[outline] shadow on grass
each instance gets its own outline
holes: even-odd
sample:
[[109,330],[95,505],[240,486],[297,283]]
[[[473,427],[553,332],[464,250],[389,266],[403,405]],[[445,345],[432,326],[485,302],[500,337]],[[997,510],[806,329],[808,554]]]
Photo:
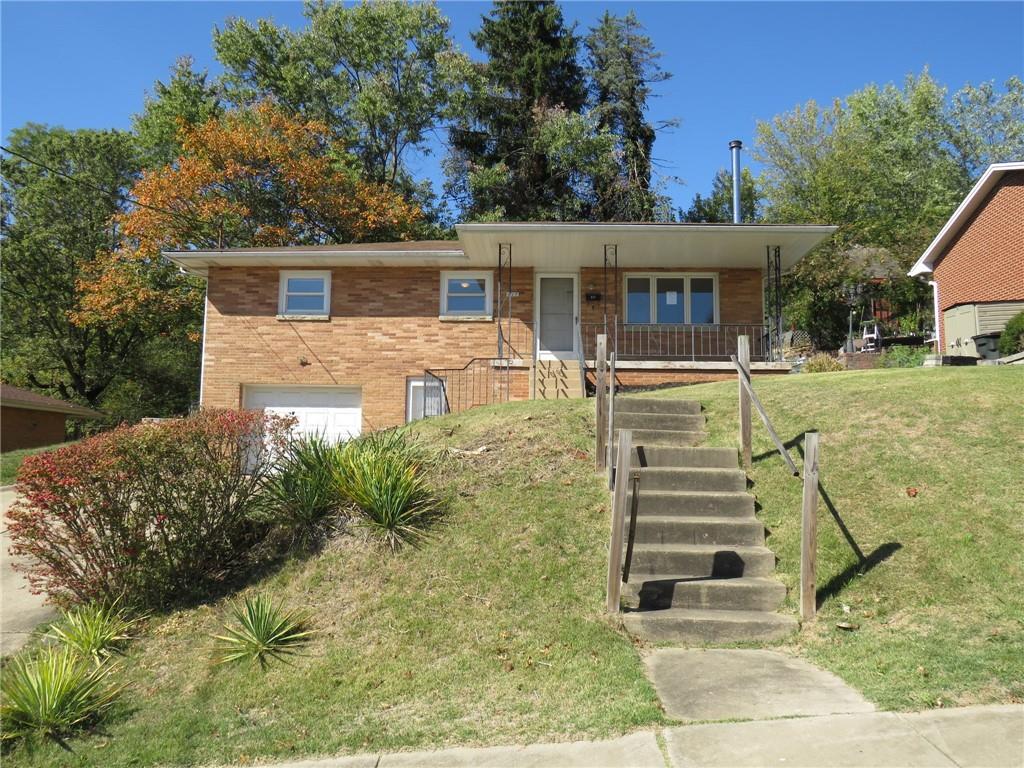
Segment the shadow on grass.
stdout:
[[816,604],[820,608],[827,599],[838,595],[850,581],[857,577],[865,574],[889,558],[903,547],[899,542],[889,542],[878,547],[856,564],[852,564],[832,578],[817,591]]
[[[868,572],[889,558],[903,546],[897,542],[890,542],[877,547],[869,555],[865,555],[840,513],[819,477],[818,486],[819,497],[834,520],[844,538],[857,558],[857,562],[836,575],[818,591],[817,600],[819,606],[827,599],[836,595],[854,578]],[[804,439],[809,429],[782,443],[787,450],[796,449],[802,460],[804,456]],[[751,457],[754,462],[767,459],[777,454],[777,450],[773,449]]]

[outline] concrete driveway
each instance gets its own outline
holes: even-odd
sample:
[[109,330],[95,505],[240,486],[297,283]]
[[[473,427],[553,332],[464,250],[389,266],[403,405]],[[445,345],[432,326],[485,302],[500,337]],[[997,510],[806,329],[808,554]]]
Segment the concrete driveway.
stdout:
[[40,624],[54,618],[56,614],[52,607],[44,605],[43,597],[31,594],[27,583],[22,575],[15,572],[11,564],[15,561],[9,554],[10,540],[8,536],[6,511],[16,498],[13,488],[5,487],[0,490],[0,509],[2,513],[2,529],[0,533],[0,655],[6,656],[16,651],[25,644],[34,628]]

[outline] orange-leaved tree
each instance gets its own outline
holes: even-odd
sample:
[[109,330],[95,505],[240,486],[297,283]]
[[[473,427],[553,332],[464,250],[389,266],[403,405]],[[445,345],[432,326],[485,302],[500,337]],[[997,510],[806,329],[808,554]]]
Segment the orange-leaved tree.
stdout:
[[159,313],[191,312],[198,328],[201,304],[201,285],[177,273],[159,254],[164,250],[344,243],[409,239],[422,223],[422,212],[390,187],[360,179],[356,158],[331,139],[325,125],[288,114],[270,101],[249,108],[236,110],[197,126],[181,128],[182,155],[172,164],[143,174],[131,191],[140,205],[116,217],[125,245],[97,262],[95,270],[79,282],[85,296],[78,320],[82,323],[123,312],[138,312],[141,304]]

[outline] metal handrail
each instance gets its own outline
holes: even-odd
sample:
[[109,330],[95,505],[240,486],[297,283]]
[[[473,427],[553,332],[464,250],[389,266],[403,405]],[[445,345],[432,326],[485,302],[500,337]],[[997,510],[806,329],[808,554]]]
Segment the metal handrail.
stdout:
[[508,358],[472,358],[462,367],[425,369],[424,375],[425,381],[436,393],[438,408],[431,408],[428,414],[425,391],[425,417],[459,412],[476,406],[509,401],[511,397],[511,366]]
[[[673,324],[655,323],[635,324],[621,323],[616,317],[611,329],[610,348],[615,351],[620,362],[627,360],[664,360],[715,361],[728,362],[730,355],[736,354],[739,336],[749,336],[753,345],[752,358],[756,360],[772,360],[773,356],[766,326],[759,324],[726,323],[708,324]],[[606,332],[609,324],[602,322],[580,324],[585,359],[594,359],[597,335]]]

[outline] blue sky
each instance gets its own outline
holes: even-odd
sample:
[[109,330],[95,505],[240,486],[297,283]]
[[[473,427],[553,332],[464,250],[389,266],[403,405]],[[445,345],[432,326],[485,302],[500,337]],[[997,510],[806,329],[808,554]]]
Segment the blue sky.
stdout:
[[[565,2],[564,15],[584,32],[606,8],[621,14],[633,7],[663,56],[662,66],[675,76],[660,86],[650,112],[654,121],[677,117],[681,127],[660,135],[655,148],[661,172],[684,180],[667,188],[679,205],[686,205],[695,192],[707,193],[715,170],[728,164],[728,141],[734,137],[752,143],[755,124],[811,98],[825,103],[870,83],[899,82],[926,67],[953,91],[967,82],[1003,81],[1024,71],[1024,2],[981,3],[661,2],[633,3]],[[0,125],[3,134],[27,121],[95,128],[127,128],[155,79],[164,79],[177,56],[192,55],[200,68],[218,72],[211,45],[211,30],[229,16],[268,17],[295,28],[302,25],[301,5],[296,2],[33,2],[1,0],[2,90]],[[475,2],[440,2],[459,46],[477,56],[469,36],[491,4]],[[444,149],[439,143],[434,156],[412,158],[411,167],[440,186],[439,154]]]

